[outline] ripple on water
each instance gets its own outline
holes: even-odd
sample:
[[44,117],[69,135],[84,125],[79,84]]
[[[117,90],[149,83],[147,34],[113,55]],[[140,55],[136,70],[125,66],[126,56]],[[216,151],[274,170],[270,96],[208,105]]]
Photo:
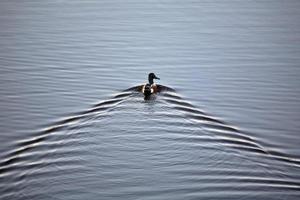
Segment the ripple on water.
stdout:
[[116,95],[110,99],[96,104],[89,109],[75,114],[51,125],[27,140],[17,141],[15,150],[8,152],[6,157],[1,161],[0,170],[0,177],[1,199],[13,199],[29,198],[33,199],[62,198],[66,195],[76,198],[94,198],[98,196],[116,199],[122,199],[131,197],[159,199],[166,197],[176,199],[203,197],[212,197],[222,199],[224,192],[233,198],[262,198],[273,197],[274,193],[280,197],[295,197],[299,194],[300,184],[297,178],[292,172],[298,170],[297,161],[293,162],[282,154],[271,152],[241,130],[226,123],[196,108],[173,91],[163,93],[157,96],[155,100],[144,101],[142,95],[136,92],[125,91]]

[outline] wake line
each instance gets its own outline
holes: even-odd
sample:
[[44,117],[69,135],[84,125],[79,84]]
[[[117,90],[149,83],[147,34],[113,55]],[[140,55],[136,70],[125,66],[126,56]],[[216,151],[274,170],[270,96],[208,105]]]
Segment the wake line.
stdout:
[[0,162],[0,174],[5,173],[9,168],[12,165],[20,160],[19,155],[29,151],[33,149],[40,143],[44,141],[53,133],[62,130],[68,126],[68,124],[73,123],[77,121],[88,117],[96,113],[104,113],[113,108],[117,105],[121,103],[133,94],[128,92],[123,92],[117,94],[108,100],[102,101],[90,107],[90,109],[72,114],[71,116],[64,119],[58,121],[50,125],[45,129],[37,132],[34,137],[32,137],[29,139],[18,141],[16,144],[17,148],[8,153]]
[[265,147],[236,127],[227,124],[223,121],[214,117],[210,116],[203,111],[198,109],[190,103],[185,100],[172,89],[170,93],[170,90],[169,90],[162,94],[165,102],[170,104],[173,108],[179,111],[183,112],[186,117],[200,124],[204,128],[218,136],[219,138],[218,140],[230,147],[235,149],[242,150],[240,149],[250,152],[263,154],[268,155],[277,160],[289,163],[297,167],[300,167],[300,159],[293,158],[286,154],[280,152],[267,150]]
[[[292,164],[300,168],[300,160],[292,158],[280,152],[270,151],[265,148],[252,138],[236,127],[229,125],[220,119],[209,115],[204,111],[197,108],[185,100],[173,89],[162,85],[158,85],[159,89],[159,95],[162,96],[162,100],[176,110],[182,112],[185,116],[198,124],[205,129],[217,136],[216,142],[220,142],[224,145],[234,149],[242,150],[254,153],[257,153],[271,156],[272,158]],[[112,109],[126,100],[135,95],[140,93],[141,86],[136,86],[125,90],[122,92],[117,94],[108,100],[102,101],[93,105],[88,109],[80,112],[74,113],[70,116],[51,124],[45,129],[37,132],[34,137],[26,140],[18,141],[16,145],[18,147],[7,154],[1,162],[0,160],[0,174],[7,172],[11,165],[12,165],[20,160],[19,155],[35,148],[40,143],[46,140],[52,133],[63,130],[65,128],[70,124],[88,117],[96,113],[107,114]]]

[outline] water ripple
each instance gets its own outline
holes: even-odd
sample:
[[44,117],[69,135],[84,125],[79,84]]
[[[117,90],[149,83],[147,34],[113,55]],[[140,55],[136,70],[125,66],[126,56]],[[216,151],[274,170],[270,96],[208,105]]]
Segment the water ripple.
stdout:
[[[14,150],[7,152],[5,157],[0,162],[0,180],[8,180],[7,184],[1,184],[1,198],[7,198],[15,196],[38,197],[40,193],[34,190],[32,194],[24,195],[26,190],[24,186],[39,183],[46,179],[51,183],[57,179],[62,183],[69,179],[80,179],[88,181],[97,182],[96,177],[108,184],[115,185],[120,182],[119,192],[130,192],[142,196],[166,193],[180,193],[184,192],[192,196],[200,190],[205,188],[206,193],[223,190],[230,192],[242,191],[253,192],[258,188],[279,192],[283,190],[297,192],[300,188],[300,184],[296,177],[286,172],[282,169],[285,164],[290,168],[299,167],[299,161],[279,152],[270,151],[256,139],[251,137],[237,127],[230,125],[221,119],[210,115],[194,106],[178,94],[172,88],[161,92],[155,99],[144,101],[142,95],[133,87],[106,100],[93,105],[88,109],[71,115],[51,124],[46,128],[27,139],[16,141]],[[151,181],[156,176],[163,176],[169,181],[173,180],[175,185],[171,185],[150,190],[145,187],[143,179]],[[123,129],[123,123],[135,123],[134,131]],[[150,131],[146,130],[141,124],[150,124]],[[274,167],[269,163],[274,162],[273,158],[278,161],[278,166]],[[166,185],[162,179],[154,179],[162,185]],[[17,195],[14,189],[22,187]],[[132,181],[136,183],[131,186],[125,186]],[[176,184],[180,181],[184,182],[185,186]],[[119,118],[117,125],[114,118]],[[132,178],[125,174],[133,174]],[[127,115],[137,116],[128,118]],[[96,174],[96,169],[101,170]],[[140,179],[141,185],[137,185]],[[152,167],[147,169],[147,165]]]

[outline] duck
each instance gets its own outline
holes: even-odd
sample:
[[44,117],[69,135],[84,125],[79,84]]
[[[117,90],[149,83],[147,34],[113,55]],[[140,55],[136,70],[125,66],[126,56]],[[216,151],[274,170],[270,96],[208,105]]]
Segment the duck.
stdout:
[[148,76],[148,83],[144,84],[142,87],[142,93],[144,94],[145,98],[152,96],[150,95],[152,94],[156,94],[158,91],[159,90],[157,85],[154,83],[154,79],[160,80],[160,78],[159,78],[153,73],[149,73]]

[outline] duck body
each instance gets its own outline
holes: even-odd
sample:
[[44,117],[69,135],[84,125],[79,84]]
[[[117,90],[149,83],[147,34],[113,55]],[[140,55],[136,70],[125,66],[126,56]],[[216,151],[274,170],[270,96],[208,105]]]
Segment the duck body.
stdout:
[[158,92],[158,88],[156,84],[149,85],[151,84],[147,83],[144,85],[143,84],[142,90],[142,94],[143,92],[144,96],[151,96],[149,95],[154,94]]
[[156,84],[155,84],[153,80],[155,79],[159,79],[154,73],[150,73],[148,76],[148,80],[149,82],[144,85],[143,85],[142,89],[142,93],[143,93],[145,97],[149,97],[152,94],[154,94],[158,92],[158,88]]
[[142,92],[144,95],[145,96],[149,96],[153,93],[153,89],[152,89],[150,84],[146,83],[147,84],[143,85]]
[[145,99],[150,99],[147,97],[149,97],[153,94],[169,91],[170,92],[175,92],[175,90],[169,87],[163,85],[157,84],[154,83],[153,79],[158,79],[160,78],[156,77],[154,73],[150,73],[148,76],[148,83],[147,83],[140,85],[128,88],[129,89],[124,90],[124,92],[130,91],[134,91],[143,93],[145,97]]

